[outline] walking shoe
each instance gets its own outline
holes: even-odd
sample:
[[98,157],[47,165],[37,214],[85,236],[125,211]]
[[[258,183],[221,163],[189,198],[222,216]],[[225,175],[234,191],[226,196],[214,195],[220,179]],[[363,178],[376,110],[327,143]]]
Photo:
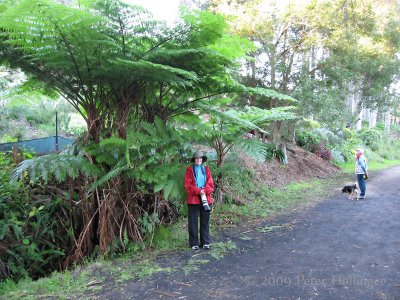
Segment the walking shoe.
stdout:
[[210,249],[210,245],[208,244],[204,244],[203,247],[203,249],[208,250]]
[[358,199],[365,199],[365,196],[358,196],[357,200]]
[[193,251],[194,250],[199,250],[199,246],[195,245],[191,247]]

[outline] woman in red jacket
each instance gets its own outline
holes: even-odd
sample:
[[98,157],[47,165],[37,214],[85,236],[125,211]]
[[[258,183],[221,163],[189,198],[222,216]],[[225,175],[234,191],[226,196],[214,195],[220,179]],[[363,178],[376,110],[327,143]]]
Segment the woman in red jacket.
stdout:
[[[187,194],[188,214],[189,244],[193,250],[198,250],[200,246],[207,250],[210,249],[210,240],[209,229],[210,215],[212,204],[212,199],[211,194],[214,189],[214,184],[210,170],[208,166],[204,166],[203,163],[207,161],[207,157],[200,151],[196,151],[192,157],[192,165],[187,168],[184,179],[184,183]],[[198,220],[200,216],[200,242],[199,244],[198,231]]]

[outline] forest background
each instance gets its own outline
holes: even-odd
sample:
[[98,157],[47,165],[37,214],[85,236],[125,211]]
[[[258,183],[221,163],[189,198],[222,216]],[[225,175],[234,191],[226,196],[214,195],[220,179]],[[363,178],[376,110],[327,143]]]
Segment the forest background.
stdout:
[[[297,145],[336,165],[353,162],[352,149],[363,146],[371,163],[399,159],[399,82],[400,13],[397,1],[354,1],[182,1],[180,21],[170,25],[153,19],[147,10],[115,0],[45,1],[4,1],[0,1],[0,142],[11,142],[54,134],[55,111],[59,113],[61,134],[76,137],[77,143],[61,152],[38,157],[26,151],[14,158],[8,153],[0,154],[0,279],[17,280],[26,277],[39,278],[53,271],[66,269],[89,258],[112,257],[153,247],[171,239],[168,227],[186,215],[185,196],[182,182],[183,174],[193,151],[199,148],[207,152],[216,185],[214,197],[221,211],[237,206],[246,206],[245,195],[254,188],[252,172],[238,163],[244,155],[259,163],[269,160],[279,160],[285,167],[289,153]],[[237,185],[244,178],[248,186]]]

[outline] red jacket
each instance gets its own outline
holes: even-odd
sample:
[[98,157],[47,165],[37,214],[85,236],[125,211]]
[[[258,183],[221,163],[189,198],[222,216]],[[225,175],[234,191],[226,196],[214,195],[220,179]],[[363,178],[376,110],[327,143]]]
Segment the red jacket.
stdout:
[[[186,170],[185,176],[184,179],[184,184],[187,194],[187,204],[201,204],[200,197],[199,198],[201,189],[197,187],[196,186],[194,174],[193,170],[193,166],[191,164]],[[206,174],[206,184],[204,188],[207,198],[209,204],[212,204],[213,202],[211,195],[214,189],[214,184],[210,170],[208,166],[205,166]]]

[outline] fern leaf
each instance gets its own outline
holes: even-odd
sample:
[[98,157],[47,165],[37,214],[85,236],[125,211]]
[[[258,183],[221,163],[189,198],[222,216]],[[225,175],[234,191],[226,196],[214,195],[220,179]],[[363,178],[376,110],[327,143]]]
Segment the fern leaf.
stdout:
[[236,144],[243,152],[260,162],[265,161],[265,160],[269,153],[268,152],[268,147],[257,139],[240,139]]
[[175,183],[175,181],[173,180],[168,180],[164,188],[164,196],[167,200],[169,198],[174,187]]
[[15,169],[10,180],[15,181],[22,180],[28,171],[30,181],[35,182],[42,180],[46,182],[54,178],[56,181],[61,182],[65,180],[67,176],[74,178],[81,172],[88,176],[96,176],[100,174],[99,169],[91,164],[83,156],[77,156],[57,154],[51,154],[24,161]]
[[89,191],[90,192],[94,190],[100,186],[114,178],[115,178],[125,171],[129,169],[129,167],[126,163],[126,160],[124,159],[120,160],[117,165],[110,171],[97,180],[90,186]]
[[156,184],[154,187],[154,193],[156,193],[162,190],[162,188],[163,190],[166,184],[163,182],[162,183]]

